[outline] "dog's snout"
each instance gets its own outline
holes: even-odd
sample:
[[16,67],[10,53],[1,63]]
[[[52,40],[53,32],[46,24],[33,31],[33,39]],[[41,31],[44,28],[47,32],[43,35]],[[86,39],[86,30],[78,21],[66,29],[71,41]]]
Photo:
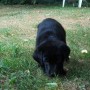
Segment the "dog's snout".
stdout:
[[45,63],[45,70],[46,74],[50,77],[54,77],[55,76],[56,66],[57,65],[48,64],[50,63]]
[[55,73],[51,73],[50,72],[49,77],[54,77],[55,75]]

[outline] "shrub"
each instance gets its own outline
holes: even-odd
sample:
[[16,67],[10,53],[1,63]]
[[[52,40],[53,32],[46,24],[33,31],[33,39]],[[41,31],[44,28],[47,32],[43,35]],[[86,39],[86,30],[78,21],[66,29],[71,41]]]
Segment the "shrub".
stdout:
[[0,0],[0,3],[5,4],[35,4],[36,2],[36,0]]

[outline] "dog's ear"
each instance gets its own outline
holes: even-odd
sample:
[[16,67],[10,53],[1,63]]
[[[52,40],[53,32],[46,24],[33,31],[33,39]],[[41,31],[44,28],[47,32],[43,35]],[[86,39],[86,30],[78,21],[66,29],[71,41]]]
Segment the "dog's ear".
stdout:
[[42,52],[40,52],[36,49],[33,54],[33,57],[35,61],[37,61],[41,66],[42,64],[42,60],[43,56]]
[[47,40],[44,41],[37,46],[37,50],[39,51],[43,51],[43,50],[47,49],[47,47],[49,44]]
[[60,46],[61,53],[63,54],[63,58],[67,61],[68,61],[70,52],[70,48],[65,44],[63,42]]
[[64,51],[64,58],[67,62],[69,60],[70,50],[70,48],[66,45],[65,44]]

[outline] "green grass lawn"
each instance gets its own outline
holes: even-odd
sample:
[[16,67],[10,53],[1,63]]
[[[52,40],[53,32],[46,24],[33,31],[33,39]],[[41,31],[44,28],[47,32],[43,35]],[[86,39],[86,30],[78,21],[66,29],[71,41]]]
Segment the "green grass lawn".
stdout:
[[[60,6],[0,6],[0,90],[90,90],[90,8],[83,8],[79,9],[74,7],[67,7],[63,8]],[[44,19],[49,17],[53,18],[59,21],[64,27],[66,31],[67,35],[67,42],[71,49],[71,53],[70,56],[71,56],[69,64],[65,64],[65,67],[69,69],[67,76],[63,77],[59,77],[51,78],[45,76],[41,69],[33,59],[32,56],[35,46],[35,41],[37,29],[37,25]],[[57,86],[48,86],[47,83],[57,83]],[[83,51],[84,49],[88,51],[88,53],[81,53],[82,49]]]

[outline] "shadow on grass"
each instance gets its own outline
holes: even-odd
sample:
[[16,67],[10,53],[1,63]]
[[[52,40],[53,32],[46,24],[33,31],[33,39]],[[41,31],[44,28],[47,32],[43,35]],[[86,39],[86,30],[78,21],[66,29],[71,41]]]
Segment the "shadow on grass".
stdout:
[[76,60],[74,59],[71,61],[70,62],[67,67],[68,67],[69,71],[68,70],[67,78],[70,79],[80,78],[86,81],[89,81],[90,83],[90,61],[88,60]]

